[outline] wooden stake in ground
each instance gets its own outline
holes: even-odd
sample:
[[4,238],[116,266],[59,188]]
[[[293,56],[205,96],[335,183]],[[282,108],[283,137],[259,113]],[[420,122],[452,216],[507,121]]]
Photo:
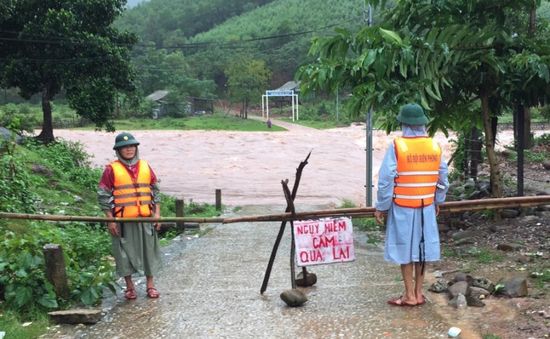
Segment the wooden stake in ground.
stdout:
[[[294,233],[293,220],[290,221],[291,227],[291,235],[290,258],[291,289],[283,291],[280,296],[283,301],[290,307],[296,307],[301,306],[308,300],[306,295],[300,290],[296,289],[295,268],[295,242]],[[287,208],[291,213],[295,217],[295,210],[294,203],[290,191],[288,187],[288,179],[281,182],[283,187],[285,198],[287,202]]]
[[[260,293],[263,294],[267,287],[275,257],[286,226],[286,221],[282,221],[276,240],[273,247],[264,278],[261,288]],[[300,163],[297,169],[296,174],[295,180],[292,191],[291,196],[292,201],[295,199],[301,178],[302,173],[303,169],[307,164],[311,154],[311,150],[305,159],[305,160]],[[284,213],[290,212],[288,205]]]

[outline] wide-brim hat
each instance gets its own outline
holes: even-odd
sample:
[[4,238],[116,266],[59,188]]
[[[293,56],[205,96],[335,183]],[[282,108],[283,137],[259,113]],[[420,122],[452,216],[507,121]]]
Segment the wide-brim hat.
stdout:
[[115,144],[113,147],[114,150],[126,146],[135,145],[139,145],[139,143],[132,134],[131,134],[127,132],[123,132],[123,133],[118,134],[115,139]]
[[426,125],[429,121],[425,114],[423,109],[420,105],[416,104],[406,104],[401,107],[398,115],[397,120],[403,124],[412,125]]

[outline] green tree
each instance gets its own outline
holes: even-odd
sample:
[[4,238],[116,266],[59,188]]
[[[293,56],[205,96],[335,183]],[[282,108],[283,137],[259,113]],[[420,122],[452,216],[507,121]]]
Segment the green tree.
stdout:
[[258,100],[267,86],[271,73],[267,68],[265,62],[261,60],[257,60],[241,58],[231,64],[226,71],[226,75],[228,79],[228,89],[230,94],[230,98],[233,100],[242,102],[242,114],[244,118],[247,118],[248,105],[253,100]]
[[[384,120],[388,131],[395,128],[395,116],[398,106],[408,101],[417,101],[430,111],[434,119],[430,127],[431,134],[440,128],[444,131],[466,121],[473,127],[481,119],[485,137],[485,146],[490,167],[492,195],[498,197],[502,195],[500,172],[494,149],[494,122],[500,113],[519,104],[529,107],[545,100],[550,92],[548,71],[550,64],[550,44],[547,38],[547,23],[538,30],[530,30],[530,16],[540,1],[526,0],[485,0],[481,1],[467,0],[414,1],[404,0],[398,2],[386,12],[381,25],[365,28],[355,34],[345,30],[339,30],[337,35],[326,39],[317,39],[310,50],[318,61],[301,69],[300,74],[306,90],[323,88],[331,91],[338,86],[351,88],[353,93],[349,110],[357,115],[374,107]],[[385,1],[371,1],[376,5],[384,5]]]
[[70,106],[74,108],[78,114],[93,121],[98,128],[105,127],[109,130],[114,130],[110,119],[114,110],[117,91],[130,92],[134,90],[133,73],[129,64],[129,52],[136,39],[133,34],[118,31],[111,26],[113,22],[124,10],[126,0],[76,0],[72,1],[52,0],[13,0],[3,3],[0,13],[0,83],[6,87],[17,87],[24,98],[30,98],[33,94],[40,93],[42,98],[43,120],[43,128],[38,138],[45,142],[54,141],[51,102],[63,88],[66,92]]

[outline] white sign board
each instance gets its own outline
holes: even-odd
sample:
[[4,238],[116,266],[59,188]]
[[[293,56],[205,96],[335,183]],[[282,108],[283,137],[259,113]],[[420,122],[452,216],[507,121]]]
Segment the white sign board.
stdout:
[[268,97],[275,96],[293,96],[294,94],[293,90],[266,90],[266,94]]
[[339,262],[346,262],[355,260],[352,223],[350,218],[327,218],[329,219],[298,221],[294,222],[294,230],[297,266],[306,266]]

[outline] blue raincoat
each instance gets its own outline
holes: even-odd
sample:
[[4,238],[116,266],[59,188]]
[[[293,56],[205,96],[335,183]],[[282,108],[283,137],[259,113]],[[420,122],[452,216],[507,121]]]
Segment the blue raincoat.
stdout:
[[[399,206],[393,203],[394,180],[397,174],[397,161],[393,141],[387,150],[379,171],[377,198],[375,206],[378,211],[388,211],[386,227],[385,254],[385,260],[398,264],[405,264],[421,261],[420,246],[423,229],[425,246],[422,254],[425,262],[440,260],[440,249],[438,227],[435,212],[435,204],[440,204],[444,202],[449,185],[447,176],[448,172],[447,165],[442,156],[439,168],[438,187],[435,194],[434,203],[423,208],[411,208]],[[403,125],[402,130],[403,137],[410,137],[427,136],[425,126],[415,126]],[[422,213],[424,214],[423,227],[422,226]]]

